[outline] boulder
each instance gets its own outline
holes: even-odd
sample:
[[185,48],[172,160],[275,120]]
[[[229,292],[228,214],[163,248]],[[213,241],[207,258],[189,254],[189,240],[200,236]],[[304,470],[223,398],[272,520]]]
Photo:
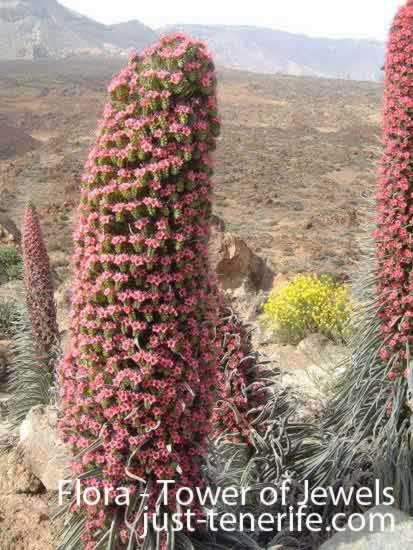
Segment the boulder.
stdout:
[[0,244],[6,245],[13,244],[19,244],[21,239],[20,232],[15,223],[4,213],[0,212]]
[[297,347],[298,351],[311,358],[318,357],[327,347],[331,343],[330,339],[323,335],[318,333],[314,333],[309,335],[300,342]]
[[280,369],[280,383],[296,396],[298,404],[295,415],[292,420],[299,423],[310,420],[320,416],[332,395],[332,391],[338,379],[342,375],[348,353],[346,346],[338,345],[321,335],[315,334],[309,336],[300,342],[297,346],[279,343],[270,329],[266,330],[262,329],[252,336],[254,345]]
[[344,531],[336,534],[321,546],[321,550],[371,550],[375,549],[386,550],[399,550],[413,547],[413,519],[406,514],[396,509],[389,506],[381,505],[371,509],[365,513],[363,517],[354,517],[352,521],[352,529],[348,525]]
[[10,452],[5,459],[7,465],[4,473],[6,479],[1,481],[6,481],[8,488],[12,492],[16,494],[20,494],[33,495],[41,493],[44,490],[40,481],[26,467],[21,461],[21,458],[18,452]]
[[24,464],[43,484],[48,491],[57,491],[59,480],[70,479],[70,471],[69,467],[71,456],[67,446],[58,439],[57,428],[58,413],[57,409],[51,406],[44,406],[40,405],[31,409],[20,428],[20,447],[22,451]]
[[270,290],[274,276],[271,269],[269,268],[264,259],[254,253],[244,240],[238,235],[231,233],[225,231],[223,222],[219,218],[215,217],[213,221],[210,242],[210,252],[211,266],[217,273],[220,284],[224,290],[234,290],[243,287],[253,291],[266,290]]

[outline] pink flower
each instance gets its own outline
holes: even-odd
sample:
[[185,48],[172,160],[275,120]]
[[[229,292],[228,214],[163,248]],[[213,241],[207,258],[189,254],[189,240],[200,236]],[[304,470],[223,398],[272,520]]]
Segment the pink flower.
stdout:
[[[413,155],[410,141],[412,129],[409,125],[412,102],[411,92],[412,76],[407,69],[411,64],[412,50],[405,45],[412,37],[413,13],[411,1],[407,6],[401,7],[396,16],[389,37],[385,67],[384,129],[383,138],[385,149],[381,165],[377,195],[377,230],[374,235],[377,245],[377,257],[376,268],[378,281],[377,286],[380,308],[381,332],[387,343],[380,351],[380,356],[383,361],[388,361],[393,355],[399,358],[392,368],[398,368],[404,360],[406,341],[410,334],[411,300],[410,282],[413,265],[413,256],[411,249],[413,234],[410,223],[413,205],[409,185],[413,174],[410,167]],[[389,375],[393,380],[394,374],[393,370]]]
[[[73,459],[73,470],[78,475],[98,468],[100,475],[93,479],[82,478],[82,486],[95,483],[97,487],[135,486],[135,481],[125,470],[156,485],[156,480],[165,476],[176,481],[178,486],[202,487],[201,460],[210,430],[214,395],[211,391],[217,380],[219,343],[211,336],[210,326],[216,323],[218,306],[216,281],[209,276],[207,245],[200,241],[209,235],[207,213],[213,190],[210,174],[211,159],[208,152],[216,144],[212,128],[215,124],[215,76],[210,74],[211,60],[204,44],[180,34],[165,37],[131,61],[109,86],[110,100],[99,126],[97,139],[86,163],[73,259],[74,268],[70,339],[68,351],[59,368],[63,417],[60,423],[61,436],[71,445],[75,457],[101,436],[102,446]],[[80,512],[87,516],[87,527],[82,542],[87,550],[93,548],[102,526],[112,523],[114,506],[110,507],[82,507]],[[187,80],[191,82],[191,96],[178,86]],[[147,505],[153,510],[160,492],[155,491]],[[191,125],[193,120],[204,135],[198,136]],[[203,86],[207,81],[212,85],[207,91]]]
[[183,77],[183,73],[181,72],[178,72],[171,74],[170,79],[171,82],[176,85],[180,83],[182,81]]
[[24,267],[24,281],[26,292],[27,311],[29,315],[36,349],[42,358],[59,340],[59,333],[58,329],[51,271],[49,258],[43,238],[39,220],[34,206],[30,204],[25,209],[22,236],[22,247]]

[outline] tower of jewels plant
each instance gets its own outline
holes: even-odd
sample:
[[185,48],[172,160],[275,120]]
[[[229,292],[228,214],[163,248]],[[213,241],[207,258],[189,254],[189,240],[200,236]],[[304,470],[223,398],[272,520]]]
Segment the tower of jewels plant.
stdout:
[[269,362],[259,361],[253,349],[251,338],[252,329],[241,320],[237,315],[224,301],[220,295],[220,316],[217,326],[217,338],[220,345],[220,366],[217,379],[218,398],[213,415],[213,428],[211,436],[216,443],[234,444],[239,447],[244,444],[248,448],[252,450],[255,429],[263,428],[259,425],[253,426],[255,417],[261,413],[263,408],[271,401],[270,396],[273,391],[269,388],[273,386],[274,374]]
[[[213,489],[228,487],[248,490],[248,501],[245,505],[227,506],[225,502],[216,502],[215,512],[249,514],[256,519],[255,531],[249,533],[249,540],[245,541],[247,548],[262,548],[288,546],[307,548],[316,541],[314,533],[275,526],[273,530],[263,531],[256,527],[258,518],[269,511],[274,515],[287,513],[301,501],[304,494],[303,486],[294,471],[295,461],[301,459],[308,449],[307,441],[318,435],[317,426],[305,425],[291,418],[296,412],[296,403],[293,392],[282,383],[280,370],[274,362],[254,350],[252,343],[252,328],[243,322],[232,308],[220,298],[220,316],[217,326],[217,338],[220,343],[220,365],[217,378],[218,395],[213,414],[213,425],[207,472]],[[281,492],[281,486],[288,478],[290,489],[286,503],[278,501],[269,508],[261,502],[260,494],[264,486],[277,487]]]
[[32,330],[34,346],[41,357],[46,357],[58,340],[59,334],[57,322],[50,263],[49,258],[43,237],[38,216],[34,205],[30,204],[26,208],[24,216],[22,236],[22,247],[24,270],[24,284],[27,310]]
[[53,290],[53,284],[49,258],[35,207],[30,203],[25,210],[22,232],[22,247],[25,295],[25,303],[16,303],[13,322],[12,354],[8,372],[8,386],[7,390],[10,395],[7,420],[11,427],[17,428],[25,418],[30,409],[37,405],[48,405],[52,399],[54,391],[55,369],[60,353],[60,339]]
[[382,479],[383,485],[393,487],[396,504],[408,512],[413,512],[413,456],[411,452],[413,371],[412,354],[413,330],[413,224],[413,164],[413,1],[409,0],[405,5],[399,8],[391,27],[387,48],[385,71],[383,138],[385,149],[381,164],[377,196],[377,215],[373,246],[366,256],[370,265],[359,286],[361,307],[353,322],[353,332],[345,372],[341,378],[322,425],[319,441],[314,440],[300,462],[296,464],[303,478],[309,478],[316,485],[336,483],[338,479],[351,479],[354,483],[373,484],[376,478]]
[[384,140],[385,152],[383,157],[377,198],[378,202],[377,254],[378,292],[383,345],[380,353],[381,359],[392,362],[392,369],[388,375],[392,379],[402,376],[406,365],[406,347],[413,342],[413,228],[412,224],[413,212],[412,188],[413,176],[413,72],[412,68],[413,54],[413,1],[409,1],[406,6],[401,8],[393,23],[389,39],[385,71],[384,124]]
[[[174,495],[179,487],[202,487],[201,461],[210,427],[218,362],[218,347],[215,336],[218,308],[216,284],[209,271],[207,247],[211,201],[212,152],[219,132],[214,65],[203,43],[179,34],[162,37],[156,45],[135,56],[109,86],[110,97],[98,130],[97,141],[88,158],[82,187],[78,227],[75,235],[74,284],[69,351],[60,365],[61,401],[64,415],[60,426],[62,435],[74,451],[73,473],[82,479],[82,487],[128,487],[135,500],[127,510],[112,501],[111,506],[79,509],[72,507],[72,529],[67,531],[61,547],[68,548],[74,541],[90,550],[100,542],[110,541],[114,548],[140,548],[139,492],[144,488],[150,495],[145,503],[154,514],[161,514],[159,479],[174,480],[169,511],[175,511]],[[165,546],[170,540],[157,540],[152,532],[154,545]]]

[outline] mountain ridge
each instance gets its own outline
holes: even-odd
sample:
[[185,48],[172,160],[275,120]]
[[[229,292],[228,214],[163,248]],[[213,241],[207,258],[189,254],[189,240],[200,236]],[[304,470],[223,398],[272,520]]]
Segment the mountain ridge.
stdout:
[[384,43],[372,40],[344,38],[340,39],[318,38],[263,27],[220,25],[169,25],[155,31],[135,19],[121,23],[106,25],[65,7],[56,0],[0,0],[0,60],[61,58],[75,55],[126,56],[129,49],[139,50],[156,40],[160,33],[182,30],[207,42],[216,59],[217,64],[225,67],[259,73],[274,74],[281,73],[298,76],[310,76],[380,81],[384,56]]
[[[134,47],[139,49],[156,39],[157,35],[153,30],[136,20],[125,23],[110,25],[105,25],[65,7],[54,0],[0,0],[0,59],[31,59],[64,57],[70,55],[82,53],[113,55],[125,54],[124,50]],[[133,31],[133,40],[130,38]]]
[[314,76],[336,78],[346,78],[354,80],[381,80],[381,69],[384,58],[384,43],[375,40],[343,38],[338,39],[310,37],[304,34],[298,34],[261,27],[252,26],[204,25],[179,24],[169,25],[156,30],[161,34],[167,32],[180,31],[187,32],[207,42],[218,63],[227,67],[255,72],[272,74],[283,73],[298,76]]

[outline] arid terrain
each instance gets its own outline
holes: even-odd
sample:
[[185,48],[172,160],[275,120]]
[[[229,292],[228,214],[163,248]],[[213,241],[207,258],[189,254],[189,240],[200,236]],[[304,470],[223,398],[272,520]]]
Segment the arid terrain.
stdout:
[[[238,247],[239,255],[232,264],[225,259],[221,262],[229,277],[241,274],[239,269],[263,270],[254,253],[268,264],[272,277],[287,278],[298,272],[330,273],[342,280],[350,279],[360,254],[359,240],[373,211],[365,198],[372,194],[380,149],[380,108],[382,89],[380,84],[287,76],[268,76],[225,70],[219,72],[219,94],[223,123],[217,154],[215,212],[225,223],[227,232],[234,234],[227,241],[227,248]],[[93,142],[97,119],[105,101],[107,81],[120,67],[120,61],[88,58],[38,62],[0,62],[0,226],[17,235],[26,202],[32,200],[39,210],[55,276],[56,288],[64,288],[69,278],[72,229],[78,200],[81,175],[88,149]],[[0,548],[6,550],[55,550],[54,528],[50,521],[50,501],[39,481],[31,477],[12,452],[0,460]],[[303,377],[307,342],[301,349],[286,347],[278,362],[294,369],[293,376]],[[272,353],[273,348],[265,346],[265,338],[258,342],[263,351]],[[337,356],[336,346],[331,355]]]
[[[350,274],[358,252],[357,238],[367,217],[363,209],[363,195],[370,192],[377,168],[377,159],[380,148],[380,107],[382,88],[380,84],[299,77],[265,76],[227,70],[220,73],[219,95],[224,126],[217,153],[216,180],[216,213],[226,221],[227,229],[242,236],[255,252],[266,258],[276,273],[294,273],[300,271],[330,272],[344,278]],[[86,59],[48,62],[0,63],[0,209],[19,226],[25,201],[31,199],[39,206],[53,263],[60,277],[64,278],[71,241],[72,212],[78,200],[78,188],[84,160],[93,139],[97,118],[104,104],[106,83],[119,66],[118,62]]]

